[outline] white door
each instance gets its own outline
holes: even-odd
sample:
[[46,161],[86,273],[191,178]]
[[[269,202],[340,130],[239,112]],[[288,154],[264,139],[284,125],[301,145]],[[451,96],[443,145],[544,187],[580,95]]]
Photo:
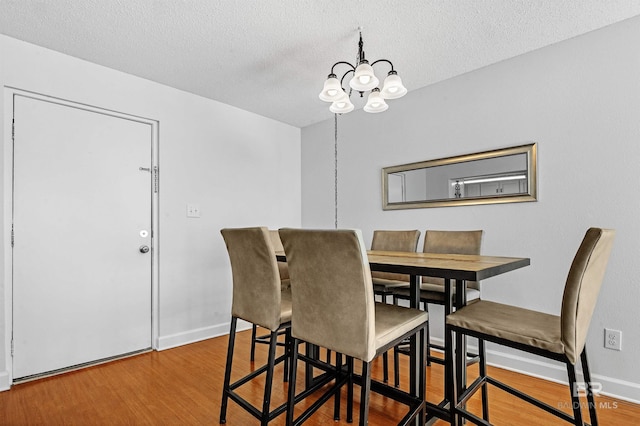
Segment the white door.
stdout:
[[120,117],[105,111],[14,95],[14,161],[13,216],[14,236],[13,259],[13,380],[24,378],[151,348],[151,252],[141,253],[140,246],[151,246],[151,162],[152,130],[150,124]]

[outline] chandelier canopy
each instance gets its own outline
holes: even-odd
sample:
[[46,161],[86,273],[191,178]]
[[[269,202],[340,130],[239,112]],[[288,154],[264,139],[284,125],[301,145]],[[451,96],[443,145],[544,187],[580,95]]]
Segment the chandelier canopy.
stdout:
[[[367,112],[372,113],[382,112],[388,109],[388,105],[384,100],[401,98],[407,91],[393,66],[392,62],[386,59],[380,59],[369,64],[364,52],[361,28],[359,29],[358,57],[355,66],[345,61],[339,61],[334,64],[319,96],[322,101],[331,102],[330,112],[341,114],[350,112],[355,108],[349,97],[355,89],[363,98],[364,92],[370,91],[365,105],[363,109]],[[388,73],[381,90],[378,85],[380,81],[375,75],[373,66],[381,62],[389,63],[391,69]],[[338,81],[335,70],[338,65],[344,65],[349,68]],[[343,81],[350,73],[354,73],[349,82],[349,89],[348,93],[343,87]]]

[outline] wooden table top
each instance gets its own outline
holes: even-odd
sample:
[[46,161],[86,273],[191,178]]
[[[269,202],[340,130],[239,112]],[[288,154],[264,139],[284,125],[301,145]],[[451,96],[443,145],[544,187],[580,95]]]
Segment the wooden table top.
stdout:
[[[398,273],[474,281],[478,281],[530,265],[530,258],[476,255],[444,254],[383,251],[367,251],[368,258],[371,270]],[[275,253],[279,261],[286,261],[285,252],[279,251]]]
[[372,270],[454,279],[478,281],[530,265],[530,259],[526,258],[495,256],[447,254],[378,251],[368,251],[368,259]]

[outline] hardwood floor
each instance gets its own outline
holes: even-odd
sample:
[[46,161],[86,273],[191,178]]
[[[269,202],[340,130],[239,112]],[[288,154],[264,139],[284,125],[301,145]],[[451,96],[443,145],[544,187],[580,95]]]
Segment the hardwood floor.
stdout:
[[[218,424],[227,342],[228,337],[224,336],[164,351],[148,353],[117,361],[14,386],[10,391],[0,392],[0,425],[191,425]],[[491,421],[498,425],[565,425],[566,423],[495,388],[490,388]],[[568,387],[494,368],[493,375],[552,404],[569,408]],[[640,406],[606,397],[597,397],[600,425],[632,425],[640,423]],[[370,425],[395,425],[405,412],[404,407],[386,398],[372,393],[370,411]],[[240,332],[237,337],[233,379],[252,369],[249,359],[250,332]],[[427,372],[427,399],[435,402],[442,397],[442,367],[434,364]],[[327,404],[308,421],[307,425],[346,424],[343,404],[343,421],[333,422],[333,404]],[[258,424],[254,418],[230,401],[227,425]],[[283,403],[286,397],[286,385],[282,383],[282,365],[276,371],[272,406]],[[240,393],[259,405],[263,389],[261,380],[246,385]],[[265,345],[258,345],[255,366],[259,366],[266,358]],[[406,359],[401,358],[402,383],[407,384]],[[374,377],[382,378],[381,362],[375,362],[373,372]],[[284,416],[280,416],[271,423],[278,426],[284,424]],[[479,401],[472,401],[473,411],[480,413]],[[359,389],[356,389],[354,409],[358,407]],[[447,424],[439,420],[438,425]]]

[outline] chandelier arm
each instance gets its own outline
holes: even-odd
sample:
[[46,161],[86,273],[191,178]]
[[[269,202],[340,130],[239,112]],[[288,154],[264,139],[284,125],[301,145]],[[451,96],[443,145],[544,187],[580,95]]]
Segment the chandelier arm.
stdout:
[[336,62],[331,68],[331,74],[335,74],[334,69],[337,65],[342,64],[348,65],[351,69],[351,71],[355,71],[355,67],[350,63],[345,61],[338,61],[340,62]]
[[343,84],[343,82],[346,76],[350,73],[355,73],[355,69],[350,70],[346,71],[344,75],[342,77],[340,81],[341,87]]
[[391,67],[391,71],[395,71],[394,68],[393,63],[390,61],[386,59],[380,59],[375,61],[370,65],[372,66],[379,62],[387,62]]

